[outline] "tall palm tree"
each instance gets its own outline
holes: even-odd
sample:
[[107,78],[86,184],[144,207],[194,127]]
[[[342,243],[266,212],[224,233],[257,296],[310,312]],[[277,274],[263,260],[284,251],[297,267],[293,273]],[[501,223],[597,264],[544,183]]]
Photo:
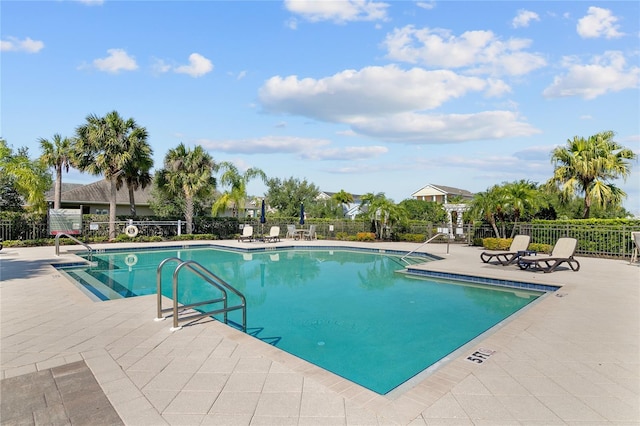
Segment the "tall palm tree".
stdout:
[[476,193],[471,203],[471,208],[470,213],[473,217],[485,219],[492,227],[497,238],[500,238],[500,233],[496,224],[496,216],[500,203],[500,198],[498,194],[498,187],[495,186],[483,192]]
[[518,222],[522,216],[534,213],[539,203],[539,193],[535,184],[525,180],[521,180],[515,182],[504,184],[502,188],[502,194],[504,198],[504,206],[507,211],[511,213],[514,219],[514,226],[511,235],[512,239],[515,234]]
[[341,189],[340,191],[334,194],[333,194],[332,198],[343,207],[343,217],[346,213],[346,206],[354,202],[354,198],[352,194],[346,192],[345,190]]
[[123,119],[117,111],[112,111],[101,117],[92,114],[86,117],[86,123],[76,128],[76,142],[74,148],[74,155],[76,159],[76,166],[81,170],[96,175],[102,175],[110,182],[109,213],[109,238],[113,240],[116,236],[116,198],[118,182],[131,164],[136,156],[133,148],[139,146],[141,141],[146,140],[147,136],[146,129],[138,126],[133,118]]
[[245,202],[247,195],[247,186],[250,180],[260,177],[264,183],[267,179],[266,175],[261,169],[255,168],[250,168],[241,174],[238,170],[236,166],[229,162],[224,162],[219,165],[224,171],[220,178],[220,184],[228,187],[212,206],[212,215],[215,216],[224,211],[231,205],[233,205],[233,216],[238,218],[240,211],[244,212]]
[[406,210],[401,206],[395,204],[392,200],[387,198],[384,193],[372,194],[374,193],[367,193],[361,197],[362,201],[362,205],[367,207],[367,214],[369,218],[374,224],[377,238],[390,238],[393,225],[408,217]]
[[216,186],[216,180],[211,174],[218,169],[211,156],[199,145],[192,149],[187,149],[182,142],[176,148],[169,150],[164,159],[164,168],[157,173],[158,185],[170,194],[182,193],[185,198],[185,214],[187,234],[191,234],[193,230],[194,202],[195,197],[204,197],[212,193]]
[[151,184],[153,180],[150,171],[153,166],[153,161],[152,157],[153,151],[147,141],[147,137],[146,130],[144,130],[144,136],[141,131],[139,136],[136,140],[132,141],[131,150],[133,155],[131,161],[123,168],[124,172],[118,176],[117,188],[118,190],[122,187],[123,183],[127,185],[129,195],[130,207],[130,212],[133,217],[137,216],[134,192],[140,188],[144,189]]
[[619,204],[626,195],[624,191],[614,185],[611,181],[621,177],[625,180],[630,174],[631,166],[629,160],[635,160],[637,156],[632,150],[624,147],[613,140],[615,133],[611,131],[606,131],[586,138],[575,136],[572,140],[568,140],[566,146],[553,149],[551,159],[555,166],[554,175],[547,183],[548,187],[558,188],[563,200],[568,200],[578,193],[584,193],[584,199],[583,218],[588,218],[593,204],[605,207],[609,204]]
[[54,209],[60,209],[61,203],[62,179],[62,174],[63,170],[68,172],[72,160],[71,156],[72,140],[68,138],[64,138],[59,134],[55,134],[51,141],[41,137],[39,141],[42,152],[40,159],[46,166],[54,168],[55,172],[54,197]]

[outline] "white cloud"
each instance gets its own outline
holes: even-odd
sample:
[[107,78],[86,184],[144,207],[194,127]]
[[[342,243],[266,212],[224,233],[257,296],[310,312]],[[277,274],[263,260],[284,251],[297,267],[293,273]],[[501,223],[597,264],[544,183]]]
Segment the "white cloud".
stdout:
[[152,65],[152,71],[155,73],[165,73],[170,71],[172,66],[166,63],[161,59],[156,59]]
[[281,77],[277,76],[271,78],[259,89],[259,99],[264,109],[269,112],[302,115],[324,121],[347,122],[359,116],[374,116],[411,110],[433,109],[452,99],[460,97],[472,91],[483,91],[487,86],[487,82],[479,78],[463,76],[447,70],[429,71],[418,68],[403,70],[393,64],[383,67],[366,67],[359,71],[353,70],[346,70],[329,77],[318,79],[306,78],[300,79],[296,76]]
[[584,38],[600,38],[598,37],[613,38],[620,37],[624,35],[618,31],[619,27],[616,23],[618,18],[614,16],[610,10],[592,6],[588,10],[588,14],[579,20],[576,28],[579,35]]
[[[306,0],[284,0],[285,8],[291,12],[301,16],[310,22],[331,21],[337,23],[343,23],[351,21],[367,21],[386,20],[388,4],[381,2],[366,0],[352,0],[330,1]],[[293,24],[289,23],[290,28]]]
[[387,50],[387,57],[391,59],[411,63],[419,63],[431,67],[456,68],[465,68],[470,72],[503,75],[523,75],[546,65],[546,60],[539,54],[523,51],[530,46],[531,41],[526,39],[510,39],[502,42],[492,31],[467,31],[458,36],[452,35],[449,30],[428,28],[418,29],[410,25],[390,32],[383,43]]
[[594,57],[590,64],[582,64],[574,57],[564,57],[563,66],[568,70],[566,74],[555,77],[553,83],[543,91],[543,95],[549,98],[578,96],[584,99],[592,99],[610,92],[617,92],[622,90],[638,88],[640,80],[640,67],[636,66],[628,67],[623,53],[618,51],[608,51],[602,55]]
[[98,6],[104,4],[104,0],[76,0],[77,2],[90,6]]
[[430,0],[432,1],[420,1],[416,2],[416,6],[428,10],[434,9],[436,6],[436,1],[434,0]]
[[93,65],[97,70],[113,73],[117,73],[122,70],[127,71],[132,71],[138,68],[134,57],[129,56],[125,50],[121,49],[108,49],[106,53],[110,54],[104,58],[94,60]]
[[351,147],[337,148],[307,151],[301,153],[300,157],[306,159],[313,160],[352,161],[373,158],[388,152],[388,148],[381,146],[371,146],[355,147]]
[[361,134],[394,142],[413,144],[431,144],[454,143],[470,141],[502,139],[504,138],[529,136],[541,132],[529,124],[521,120],[517,113],[506,111],[485,111],[473,114],[432,114],[404,113],[375,118],[364,118],[351,123],[353,129]]
[[319,148],[331,144],[330,140],[311,138],[269,136],[260,138],[231,140],[219,141],[203,139],[198,140],[197,143],[210,150],[230,153],[253,154],[297,153],[318,149]]
[[507,93],[511,93],[512,91],[511,87],[508,84],[501,80],[492,79],[488,79],[488,88],[485,92],[485,96],[490,97],[501,97]]
[[14,51],[32,53],[36,53],[44,48],[44,43],[38,40],[34,40],[28,37],[22,40],[14,37],[7,37],[8,39],[0,41],[0,51]]
[[539,15],[534,12],[526,10],[519,10],[517,15],[512,21],[512,28],[528,27],[531,21],[535,20],[536,21],[540,21]]
[[183,73],[188,75],[192,77],[200,77],[212,71],[214,67],[211,61],[203,56],[197,53],[192,53],[189,57],[189,65],[184,65],[176,67],[174,70],[177,73]]
[[502,111],[487,111],[474,114],[429,115],[423,112],[439,107],[447,101],[461,97],[471,92],[484,92],[486,96],[495,96],[510,92],[510,87],[501,80],[485,80],[475,77],[462,76],[447,70],[429,71],[418,68],[403,70],[393,65],[382,67],[367,67],[359,71],[349,70],[321,79],[276,76],[268,80],[259,90],[259,99],[266,112],[306,116],[317,120],[347,124],[353,133],[394,142],[414,144],[451,143],[474,140],[498,139],[516,136],[527,136],[538,133],[537,129],[525,122],[514,112]]

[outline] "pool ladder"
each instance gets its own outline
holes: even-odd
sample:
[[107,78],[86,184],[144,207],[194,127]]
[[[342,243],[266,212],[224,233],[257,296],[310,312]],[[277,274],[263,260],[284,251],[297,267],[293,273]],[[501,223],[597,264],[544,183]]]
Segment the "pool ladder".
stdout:
[[[414,253],[421,248],[432,241],[441,236],[447,236],[448,238],[448,234],[446,233],[439,232],[420,245],[420,246],[409,252],[403,256],[402,256],[400,260],[404,262],[408,265],[410,263],[407,259],[410,255]],[[446,253],[449,254],[449,237],[447,240],[447,248]]]
[[[157,269],[157,314],[156,321],[164,320],[166,317],[162,315],[167,312],[172,312],[173,324],[171,331],[180,330],[179,322],[194,321],[201,318],[208,317],[219,314],[223,314],[224,323],[228,325],[228,312],[238,310],[242,310],[242,331],[246,333],[246,300],[243,294],[216,275],[197,262],[191,260],[185,261],[177,257],[171,257],[163,260],[159,265]],[[179,306],[178,300],[179,278],[179,274],[182,269],[189,270],[202,278],[208,283],[220,291],[222,295],[218,298]],[[172,278],[172,294],[173,306],[166,308],[162,308],[162,270],[164,266],[171,262],[175,262],[179,263],[174,270]],[[193,313],[192,308],[203,305],[222,303],[223,307],[212,311]],[[229,291],[236,295],[241,301],[239,305],[228,306],[228,293]]]
[[92,247],[85,243],[70,235],[66,233],[61,232],[56,234],[55,239],[55,254],[56,256],[60,256],[60,249],[59,247],[60,243],[59,241],[61,237],[65,236],[77,243],[84,246],[88,251],[88,255],[89,261],[92,261],[92,257],[93,251]]

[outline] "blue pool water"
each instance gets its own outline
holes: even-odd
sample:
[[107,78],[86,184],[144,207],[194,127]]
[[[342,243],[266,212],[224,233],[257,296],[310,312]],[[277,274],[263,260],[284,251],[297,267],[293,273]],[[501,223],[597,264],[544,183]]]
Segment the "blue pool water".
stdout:
[[[241,291],[247,299],[247,332],[286,351],[381,394],[387,393],[415,375],[429,367],[533,301],[542,294],[537,292],[410,277],[395,271],[404,269],[398,257],[385,254],[339,250],[284,250],[249,253],[209,248],[198,249],[107,252],[93,256],[94,267],[64,268],[65,272],[101,299],[155,294],[156,288],[156,269],[161,260],[174,256],[199,263]],[[215,298],[215,291],[192,274],[181,272],[179,301],[184,304]],[[174,266],[163,269],[163,293],[170,297]],[[228,319],[241,324],[241,312],[231,312]]]

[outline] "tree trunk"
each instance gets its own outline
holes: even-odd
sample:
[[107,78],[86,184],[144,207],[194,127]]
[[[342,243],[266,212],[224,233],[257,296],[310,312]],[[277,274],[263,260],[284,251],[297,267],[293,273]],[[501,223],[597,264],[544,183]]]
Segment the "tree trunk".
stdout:
[[186,229],[186,233],[188,234],[192,234],[193,232],[193,220],[194,202],[192,197],[187,196],[186,198],[185,196],[185,209]]
[[57,164],[56,169],[56,177],[54,189],[54,209],[60,209],[61,207],[61,196],[62,174],[62,166]]
[[586,195],[585,196],[585,201],[583,211],[583,219],[588,219],[590,215],[590,208],[591,202],[590,198]]
[[500,234],[498,229],[496,225],[495,219],[491,218],[490,221],[490,223],[496,235],[496,238],[500,238]]
[[132,217],[136,217],[136,209],[134,193],[134,189],[132,185],[128,185],[129,196],[130,204],[130,213]]
[[117,177],[110,177],[110,197],[109,220],[109,239],[113,241],[116,237],[116,200],[117,188],[116,190]]

